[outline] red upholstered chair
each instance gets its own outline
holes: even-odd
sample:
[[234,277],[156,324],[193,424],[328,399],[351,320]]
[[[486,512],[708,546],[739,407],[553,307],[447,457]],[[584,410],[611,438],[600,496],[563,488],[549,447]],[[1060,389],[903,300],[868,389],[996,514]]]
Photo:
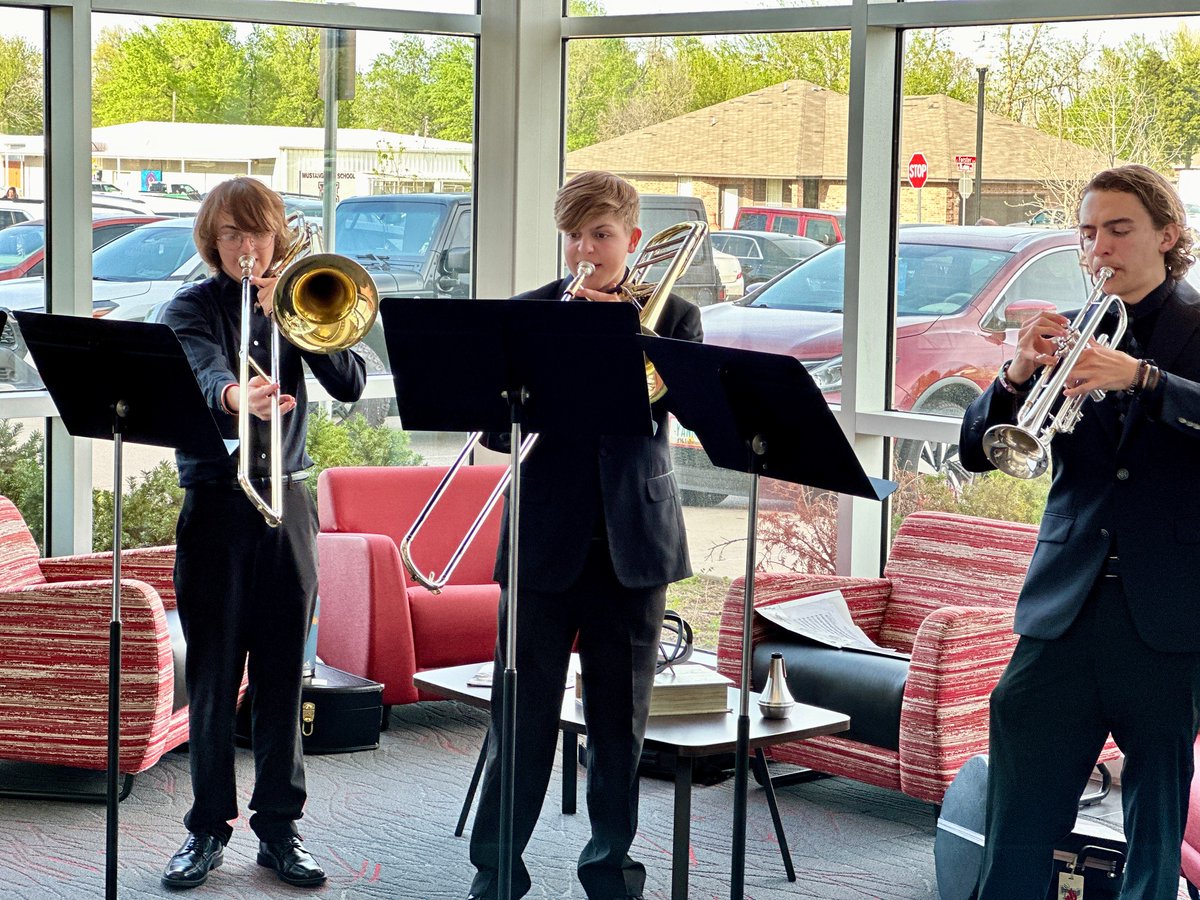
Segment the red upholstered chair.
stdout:
[[[112,555],[105,553],[43,559],[18,510],[7,498],[0,497],[0,759],[104,770],[107,766],[108,663],[112,601]],[[123,552],[120,726],[120,770],[129,775],[144,771],[156,763],[162,754],[187,740],[187,702],[177,697],[172,642],[167,612],[174,609],[173,567],[174,546]]]
[[1188,816],[1182,848],[1181,867],[1183,877],[1187,880],[1188,895],[1195,900],[1200,900],[1200,835],[1200,736],[1194,746],[1194,756],[1196,769],[1191,786]]
[[[499,589],[492,576],[499,535],[500,504],[494,509],[442,592],[436,596],[410,579],[398,553],[399,542],[446,471],[445,467],[346,467],[323,470],[318,485],[320,598],[317,654],[326,664],[382,683],[384,706],[434,699],[418,692],[411,679],[419,671],[492,659],[496,637]],[[480,510],[505,467],[499,466],[468,466],[460,470],[448,492],[423,526],[413,546],[413,559],[425,569],[441,570]]]
[[[960,768],[973,755],[987,752],[989,696],[1017,644],[1012,628],[1015,603],[1036,543],[1037,527],[938,512],[916,512],[900,525],[881,579],[795,574],[762,574],[755,579],[755,606],[759,607],[840,588],[855,621],[877,644],[913,654],[900,696],[898,751],[836,735],[776,746],[771,752],[774,759],[896,790],[937,805]],[[718,669],[739,683],[744,593],[743,578],[732,582],[722,613],[718,653]],[[752,645],[776,636],[759,617],[755,617]],[[1110,740],[1100,761],[1116,760],[1120,754]]]

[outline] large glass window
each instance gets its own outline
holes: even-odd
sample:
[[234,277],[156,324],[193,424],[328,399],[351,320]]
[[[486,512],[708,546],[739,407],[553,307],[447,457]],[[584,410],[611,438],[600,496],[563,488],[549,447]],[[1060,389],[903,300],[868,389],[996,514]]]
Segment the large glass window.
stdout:
[[[44,304],[43,261],[45,254],[45,230],[44,15],[36,10],[5,8],[6,34],[0,41],[0,177],[0,309],[40,309]],[[41,381],[30,364],[22,340],[11,317],[0,333],[0,391],[40,389]]]
[[[1132,161],[1153,167],[1175,182],[1185,201],[1200,205],[1200,180],[1190,177],[1200,142],[1200,107],[1177,88],[1200,75],[1200,43],[1187,18],[1124,21],[1118,30],[1099,22],[906,31],[905,36],[897,250],[893,328],[891,402],[892,409],[957,418],[993,380],[1000,365],[1011,356],[1020,324],[1039,309],[1052,308],[1071,316],[1092,288],[1080,266],[1074,219],[1079,190],[1097,170]],[[1049,478],[1027,484],[998,473],[975,477],[961,469],[955,444],[923,439],[895,440],[894,468],[903,486],[893,508],[953,508],[997,518],[1038,521]]]

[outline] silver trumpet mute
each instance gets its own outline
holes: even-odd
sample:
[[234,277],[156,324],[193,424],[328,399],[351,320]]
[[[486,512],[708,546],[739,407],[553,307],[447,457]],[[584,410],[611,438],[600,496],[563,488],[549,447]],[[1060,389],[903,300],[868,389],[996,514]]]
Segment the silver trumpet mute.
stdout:
[[772,653],[767,681],[758,703],[761,715],[769,719],[784,719],[788,717],[795,702],[787,686],[785,662],[781,653]]

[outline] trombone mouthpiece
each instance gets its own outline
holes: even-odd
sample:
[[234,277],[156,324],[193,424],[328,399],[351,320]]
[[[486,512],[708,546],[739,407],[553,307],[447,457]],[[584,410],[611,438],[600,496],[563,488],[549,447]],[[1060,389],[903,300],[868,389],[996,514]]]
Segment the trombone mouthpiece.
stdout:
[[238,262],[243,271],[243,277],[248,277],[251,273],[256,261],[256,257],[248,254],[240,256]]
[[584,260],[579,263],[577,270],[577,276],[581,276],[584,278],[589,277],[595,272],[595,265],[589,261]]

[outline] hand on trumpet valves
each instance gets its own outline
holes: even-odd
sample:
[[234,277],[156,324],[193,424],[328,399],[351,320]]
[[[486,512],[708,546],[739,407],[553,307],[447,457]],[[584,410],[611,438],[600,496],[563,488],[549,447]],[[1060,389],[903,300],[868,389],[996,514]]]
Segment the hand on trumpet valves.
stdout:
[[1126,353],[1090,341],[1088,347],[1080,355],[1070,374],[1070,383],[1064,387],[1063,395],[1067,397],[1081,396],[1094,390],[1111,391],[1123,391],[1130,387],[1137,375],[1138,360]]
[[[259,375],[255,375],[248,382],[247,401],[249,413],[263,421],[271,421],[271,397],[280,391],[279,384],[271,382]],[[234,383],[226,392],[225,402],[231,413],[237,414],[241,408],[241,398],[240,387]],[[292,411],[296,406],[296,398],[292,395],[279,393],[279,398],[280,416],[284,415]]]
[[1028,381],[1043,366],[1053,366],[1057,364],[1061,350],[1069,334],[1070,321],[1067,317],[1045,310],[1023,324],[1019,332],[1017,342],[1017,352],[1008,370],[1008,381],[1018,384]]

